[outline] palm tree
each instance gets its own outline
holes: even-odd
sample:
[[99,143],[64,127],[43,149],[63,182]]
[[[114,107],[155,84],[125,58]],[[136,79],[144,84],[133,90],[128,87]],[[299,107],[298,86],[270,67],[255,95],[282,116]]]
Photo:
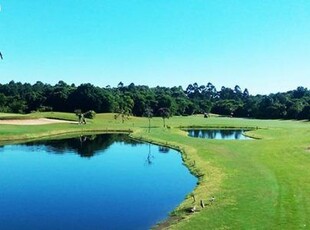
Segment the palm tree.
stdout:
[[167,117],[168,119],[170,115],[170,111],[169,108],[163,107],[158,110],[158,111],[163,120],[163,126],[166,127],[165,120]]
[[145,116],[149,117],[148,118],[149,123],[149,127],[148,132],[150,132],[151,126],[151,119],[153,115],[153,112],[151,108],[149,107],[147,107],[145,111]]

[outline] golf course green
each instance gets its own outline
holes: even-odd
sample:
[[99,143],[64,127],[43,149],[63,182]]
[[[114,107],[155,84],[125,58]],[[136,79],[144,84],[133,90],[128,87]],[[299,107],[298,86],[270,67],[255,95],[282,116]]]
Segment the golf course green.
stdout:
[[[184,162],[195,176],[199,178],[198,185],[171,214],[170,219],[154,227],[172,229],[310,229],[310,121],[278,120],[263,120],[247,119],[213,116],[206,118],[201,115],[171,117],[165,121],[167,127],[163,127],[163,118],[156,117],[151,119],[150,126],[148,118],[136,117],[130,117],[124,121],[115,118],[113,113],[107,114],[97,114],[95,119],[87,120],[87,125],[79,125],[75,123],[59,123],[39,125],[24,125],[0,124],[0,145],[18,142],[24,142],[36,139],[59,137],[63,135],[72,135],[89,133],[120,132],[128,132],[133,138],[177,149],[181,152]],[[183,128],[230,128],[241,128],[247,130],[246,134],[255,140],[215,140],[189,137]],[[61,119],[74,121],[78,120],[75,114],[51,112],[47,113],[33,113],[28,115],[0,114],[0,120],[14,119],[19,120],[46,118]]]

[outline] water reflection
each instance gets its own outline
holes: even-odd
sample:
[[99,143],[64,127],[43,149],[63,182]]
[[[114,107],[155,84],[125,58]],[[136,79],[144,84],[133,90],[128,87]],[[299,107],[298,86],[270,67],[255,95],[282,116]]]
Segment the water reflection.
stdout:
[[198,138],[217,139],[235,140],[248,139],[252,139],[243,135],[244,130],[200,130],[196,129],[194,130],[188,130],[188,134],[189,136]]
[[122,134],[106,134],[104,135],[81,135],[77,137],[59,140],[52,140],[38,141],[22,144],[29,147],[33,147],[33,150],[36,151],[43,148],[45,151],[54,153],[59,154],[64,154],[70,152],[76,153],[82,157],[90,158],[99,153],[101,153],[108,149],[114,142],[119,143],[128,144],[134,146],[141,143],[133,140],[126,135]]
[[145,161],[147,166],[148,166],[152,165],[155,157],[152,153],[151,150],[151,144],[148,144],[148,152],[147,156],[146,161]]
[[164,153],[168,153],[170,149],[167,147],[163,146],[159,146],[159,150],[158,148],[159,152]]
[[164,219],[184,198],[195,187],[197,180],[182,163],[180,153],[172,149],[167,153],[167,148],[161,148],[161,153],[158,146],[134,141],[126,135],[89,135],[62,140],[44,141],[15,145],[5,145],[0,155],[0,205],[1,209],[0,214],[1,229],[42,229],[46,230],[63,229],[85,230],[92,229],[107,229],[124,230],[149,229],[156,223]]

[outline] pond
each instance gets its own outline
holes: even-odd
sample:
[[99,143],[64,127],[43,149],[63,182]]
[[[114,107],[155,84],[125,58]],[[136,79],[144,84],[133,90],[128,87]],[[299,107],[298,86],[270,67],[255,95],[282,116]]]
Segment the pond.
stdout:
[[188,130],[188,136],[192,137],[201,138],[213,139],[228,140],[246,140],[253,139],[251,138],[244,135],[243,136],[244,130],[229,130],[225,129],[219,130],[211,130],[204,129],[206,130],[198,129],[191,129],[193,130]]
[[94,136],[83,136],[63,140],[43,141],[14,145],[0,146],[0,217],[1,229],[88,229],[148,229],[155,224],[167,218],[169,213],[180,204],[187,194],[193,190],[196,185],[197,180],[182,163],[181,155],[177,151],[149,144],[134,141],[126,135],[116,134],[106,134]]

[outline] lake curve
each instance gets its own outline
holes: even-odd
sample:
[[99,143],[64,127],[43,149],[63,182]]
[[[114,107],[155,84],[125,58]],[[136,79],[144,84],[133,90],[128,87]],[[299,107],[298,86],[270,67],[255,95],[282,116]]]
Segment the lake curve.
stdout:
[[168,214],[182,202],[187,194],[193,190],[196,185],[197,180],[182,163],[181,154],[173,149],[163,151],[159,146],[134,141],[126,135],[105,134],[96,136],[72,138],[72,139],[37,142],[15,145],[8,145],[0,147],[0,211],[0,221],[2,229],[147,229],[168,217]]

